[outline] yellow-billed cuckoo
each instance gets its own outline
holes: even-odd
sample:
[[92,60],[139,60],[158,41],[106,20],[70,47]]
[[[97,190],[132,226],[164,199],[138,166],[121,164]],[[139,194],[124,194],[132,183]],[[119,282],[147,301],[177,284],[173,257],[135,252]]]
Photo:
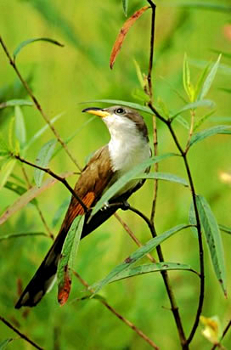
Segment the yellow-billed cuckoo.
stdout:
[[[151,156],[151,151],[149,145],[147,127],[141,115],[136,111],[126,107],[115,106],[107,108],[87,108],[82,111],[101,117],[105,123],[110,133],[111,138],[108,144],[96,151],[90,160],[84,168],[75,186],[75,191],[87,208],[92,208],[96,203],[108,187],[114,183],[118,178],[135,166],[147,159]],[[52,246],[35,274],[21,295],[15,307],[27,306],[31,307],[36,305],[42,298],[45,293],[50,289],[56,275],[58,262],[60,258],[63,245],[69,229],[74,219],[79,215],[84,215],[84,209],[75,197],[72,198],[60,230]],[[144,181],[138,180],[131,180],[124,188],[111,199],[104,209],[97,213],[89,220],[90,211],[86,213],[81,239],[94,230],[112,215],[130,196],[134,192],[142,186]]]

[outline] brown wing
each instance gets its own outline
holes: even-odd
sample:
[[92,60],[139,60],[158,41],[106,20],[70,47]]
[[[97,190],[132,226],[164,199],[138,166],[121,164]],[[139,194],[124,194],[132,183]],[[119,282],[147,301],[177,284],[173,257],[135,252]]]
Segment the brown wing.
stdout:
[[[76,216],[84,214],[84,210],[75,197],[72,197],[71,201],[62,225],[60,231],[48,253],[35,274],[23,292],[15,306],[16,308],[20,308],[22,306],[34,306],[41,300],[43,296],[50,288],[55,278],[59,259],[66,236],[71,225]],[[87,207],[89,208],[95,204],[102,194],[102,193],[111,180],[113,173],[111,167],[108,146],[105,146],[97,151],[83,170],[80,177],[76,183],[75,190],[78,195]]]
[[[80,177],[77,182],[75,187],[75,191],[81,199],[85,205],[89,208],[94,205],[101,196],[104,190],[107,186],[111,180],[113,173],[112,169],[109,155],[108,146],[105,146],[96,152],[83,170]],[[65,227],[69,229],[70,226],[76,216],[84,214],[84,210],[81,205],[75,197],[72,197],[69,207],[67,212],[61,229]]]

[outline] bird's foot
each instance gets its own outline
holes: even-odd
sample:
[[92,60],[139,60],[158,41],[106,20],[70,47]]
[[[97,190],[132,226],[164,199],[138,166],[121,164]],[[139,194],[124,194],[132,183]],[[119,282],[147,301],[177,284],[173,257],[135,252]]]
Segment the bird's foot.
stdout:
[[122,201],[121,208],[121,209],[125,211],[129,209],[130,208],[130,204],[126,201],[124,201],[123,203]]

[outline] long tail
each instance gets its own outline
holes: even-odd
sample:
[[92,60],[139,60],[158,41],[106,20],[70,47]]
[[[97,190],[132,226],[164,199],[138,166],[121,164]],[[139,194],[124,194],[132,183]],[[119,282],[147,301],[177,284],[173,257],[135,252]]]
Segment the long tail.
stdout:
[[[40,266],[33,277],[28,284],[14,307],[18,309],[23,306],[27,306],[31,307],[37,305],[42,298],[52,287],[56,279],[57,268],[60,257],[65,239],[72,222],[77,215],[82,213],[76,210],[73,215],[73,210],[67,211],[67,213],[60,231],[56,238],[54,242]],[[90,213],[85,216],[85,220],[82,233],[81,238],[83,238],[93,231],[105,221],[112,215],[121,207],[121,202],[125,202],[130,195],[131,195],[132,191],[118,197],[114,202],[113,199],[110,203],[115,202],[113,206],[107,208],[102,211],[100,211],[93,216],[90,221],[88,221]]]
[[66,229],[62,228],[54,242],[40,266],[20,297],[15,306],[18,310],[22,306],[27,306],[31,307],[36,305],[42,298],[52,287],[56,279],[56,275],[58,263],[61,253],[63,244],[67,233]]

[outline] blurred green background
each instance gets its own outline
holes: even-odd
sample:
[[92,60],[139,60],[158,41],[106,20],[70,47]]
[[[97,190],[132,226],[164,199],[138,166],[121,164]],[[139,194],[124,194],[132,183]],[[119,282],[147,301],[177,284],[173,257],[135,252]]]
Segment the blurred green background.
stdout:
[[[67,145],[80,164],[84,165],[87,156],[110,139],[105,126],[100,120],[95,119],[85,126],[90,117],[80,112],[90,103],[78,104],[84,101],[109,98],[142,103],[139,99],[139,84],[134,63],[135,59],[143,72],[147,73],[149,53],[150,11],[146,12],[130,30],[113,69],[109,69],[109,58],[113,43],[125,19],[120,0],[101,1],[69,0],[65,2],[58,0],[0,0],[0,22],[1,34],[11,53],[24,40],[37,37],[50,37],[63,43],[66,47],[62,48],[43,42],[38,42],[24,48],[17,58],[18,67],[29,83],[50,119],[64,111],[64,115],[54,124],[64,140],[78,130],[77,136]],[[61,309],[56,301],[56,288],[36,307],[27,312],[15,310],[14,305],[17,299],[17,281],[20,277],[25,286],[40,263],[51,243],[45,236],[13,239],[0,242],[0,276],[1,280],[0,297],[0,313],[45,349],[92,349],[134,350],[151,348],[140,337],[111,313],[98,300],[74,301],[87,293],[77,279],[73,279],[72,291],[68,303]],[[182,67],[184,52],[188,55],[192,72],[192,81],[196,80],[207,61],[216,61],[219,52],[231,53],[231,27],[230,10],[222,10],[230,1],[216,1],[218,7],[194,8],[186,6],[196,2],[182,1],[180,7],[178,2],[157,1],[155,55],[153,78],[155,101],[160,97],[172,112],[185,105],[174,90],[185,96],[182,83]],[[116,310],[142,330],[163,349],[179,350],[178,337],[161,275],[155,273],[118,282],[105,287],[101,293]],[[231,227],[230,207],[231,191],[230,184],[222,181],[221,174],[231,172],[231,137],[220,134],[196,145],[190,152],[189,159],[197,192],[207,198],[217,218],[218,222]],[[77,258],[76,269],[90,284],[96,282],[137,248],[113,216],[109,221],[81,242]],[[156,217],[156,226],[159,233],[180,223],[187,222],[191,198],[188,190],[175,184],[160,181]],[[215,277],[207,250],[205,246],[206,270],[206,288],[203,315],[207,317],[218,315],[223,329],[230,318],[230,272],[229,262],[231,237],[222,233],[227,270],[228,299],[225,299]],[[219,124],[231,124],[230,94],[223,89],[230,89],[231,59],[223,54],[220,68],[208,97],[216,103],[216,112],[203,125],[201,129]],[[190,331],[197,309],[199,286],[197,277],[187,272],[174,271],[169,274],[176,294],[186,333]],[[189,263],[198,270],[198,242],[189,230],[184,230],[162,245],[166,261]],[[0,227],[0,234],[41,231],[45,230],[35,207],[31,203],[14,215]],[[11,99],[28,98],[1,48],[0,53],[0,103]],[[52,221],[59,207],[70,196],[62,184],[57,184],[38,197],[39,205],[52,232],[57,233],[62,219],[53,228]],[[153,195],[153,184],[150,180],[129,202],[149,216]],[[130,212],[120,212],[121,216],[143,243],[150,239],[150,234],[142,220]],[[45,124],[37,110],[32,107],[23,107],[28,140]],[[63,150],[50,162],[50,167],[57,173],[77,170]],[[159,153],[176,151],[167,128],[158,121]],[[170,159],[160,164],[160,170],[186,177],[181,159]],[[28,150],[26,158],[33,163],[43,144],[55,137],[49,130]],[[3,187],[0,197],[0,213],[4,212],[19,196]],[[0,124],[1,132],[6,137],[11,119],[14,114],[13,108],[1,109]],[[211,344],[201,336],[201,325],[192,344],[192,349],[211,349]],[[145,1],[129,0],[128,16],[141,7],[147,5]],[[17,337],[6,326],[0,323],[0,342],[9,337]],[[18,338],[7,347],[13,349],[31,349],[30,345]],[[175,122],[175,128],[183,145],[187,139],[187,130]],[[150,116],[144,116],[152,136],[152,121]],[[13,173],[22,178],[21,166],[17,165]],[[224,343],[229,348],[231,341],[229,333]],[[29,178],[33,180],[33,169],[27,168]],[[69,181],[73,186],[77,177],[70,177]],[[210,1],[199,1],[200,5],[209,5]],[[184,115],[189,121],[190,113]]]

